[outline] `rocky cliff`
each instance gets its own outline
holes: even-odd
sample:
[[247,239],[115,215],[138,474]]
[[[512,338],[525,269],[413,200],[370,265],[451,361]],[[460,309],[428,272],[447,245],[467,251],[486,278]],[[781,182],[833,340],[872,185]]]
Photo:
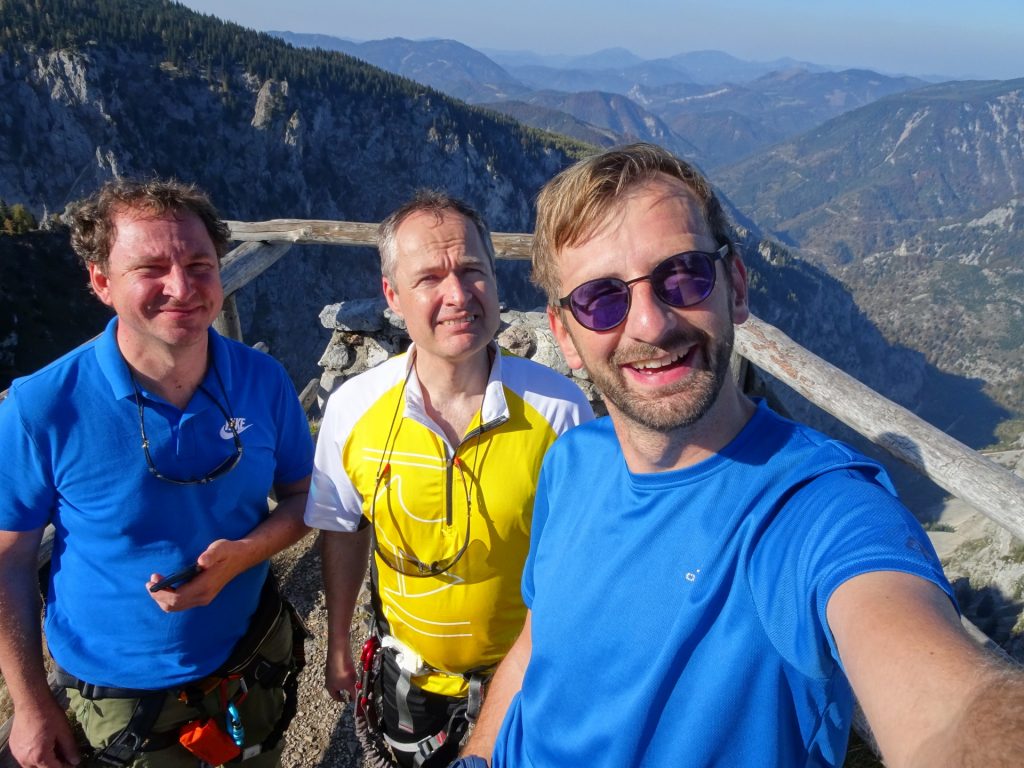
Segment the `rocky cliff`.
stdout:
[[[190,47],[151,40],[145,30],[134,37],[110,22],[96,35],[57,47],[4,39],[0,52],[0,198],[28,206],[37,217],[63,211],[67,203],[95,189],[105,179],[119,175],[170,175],[196,182],[209,191],[226,219],[312,218],[377,222],[420,187],[442,187],[479,208],[495,230],[528,231],[532,224],[532,198],[542,183],[570,160],[565,144],[337,54],[298,53],[282,42],[195,14],[176,4],[144,2],[143,13],[162,14],[153,24],[188,25]],[[379,282],[373,253],[303,248],[244,290],[239,296],[247,339],[266,339],[298,378],[311,374],[324,340],[316,337],[316,315],[322,305],[341,297],[371,293]],[[200,55],[220,34],[263,52],[246,63],[223,56],[214,64]],[[0,27],[31,26],[34,5],[16,2],[0,5]],[[507,302],[533,295],[521,275],[523,265],[511,265]],[[110,18],[127,24],[128,4],[105,2]],[[65,0],[68,25],[75,24],[80,4]],[[50,39],[31,29],[22,36]]]
[[[206,17],[162,0],[53,0],[45,6],[20,0],[0,4],[0,103],[0,199],[27,204],[38,217],[57,212],[113,174],[171,174],[208,188],[227,219],[313,218],[376,222],[420,186],[440,186],[478,206],[496,231],[529,232],[532,228],[532,200],[540,185],[583,150],[336,53],[295,49],[278,40]],[[769,242],[739,232],[752,275],[754,311],[814,351],[906,406],[943,417],[953,404],[973,417],[951,425],[958,437],[976,446],[990,442],[1000,414],[980,392],[977,383],[938,373],[919,354],[890,344],[865,317],[841,283]],[[328,334],[315,321],[322,305],[378,294],[380,281],[372,249],[299,246],[237,296],[247,341],[266,341],[302,387],[313,375]],[[530,309],[542,300],[525,279],[525,263],[499,263],[500,297],[511,308]],[[77,278],[68,290],[82,291]]]
[[[859,305],[888,338],[922,351],[931,363],[952,374],[984,380],[988,395],[1019,416],[1024,410],[1024,260],[1024,80],[949,83],[889,97],[846,114],[746,162],[715,174],[735,205],[756,222],[762,234],[783,240],[800,256],[822,266],[849,287]],[[956,411],[940,427],[960,417]]]

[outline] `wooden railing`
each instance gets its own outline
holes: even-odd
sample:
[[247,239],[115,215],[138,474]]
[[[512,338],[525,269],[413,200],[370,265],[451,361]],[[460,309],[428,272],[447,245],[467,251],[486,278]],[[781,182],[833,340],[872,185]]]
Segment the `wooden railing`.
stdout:
[[[756,367],[768,373],[897,458],[909,464],[951,494],[963,500],[1014,535],[1024,541],[1024,480],[914,415],[803,348],[774,327],[754,317],[736,329],[736,352]],[[375,246],[377,224],[314,220],[273,220],[262,222],[228,222],[233,238],[242,243],[225,257],[222,267],[222,279],[227,300],[217,323],[218,331],[234,338],[242,338],[233,295],[275,263],[295,244]],[[498,259],[529,259],[532,234],[494,233],[492,237]],[[315,397],[315,379],[299,395],[307,412]],[[0,767],[3,763],[9,721],[0,727]],[[967,625],[980,642],[985,642],[983,634]],[[48,557],[48,550],[39,554],[43,565]]]
[[[811,402],[911,466],[956,497],[962,499],[1024,541],[1024,480],[870,389],[793,341],[779,330],[753,316],[736,331],[736,351],[756,367],[764,370]],[[284,219],[259,222],[228,221],[233,239],[242,243],[225,257],[222,267],[222,280],[226,297],[225,310],[217,322],[218,330],[234,338],[240,338],[240,325],[232,296],[282,257],[295,244],[374,246],[378,226],[374,223]],[[532,234],[493,233],[492,237],[498,259],[529,259]],[[303,392],[304,403],[309,406],[308,386]]]
[[[951,494],[965,501],[1024,542],[1024,480],[879,394],[802,347],[773,326],[753,317],[736,329],[736,349],[740,355],[897,458],[910,465]],[[228,222],[235,240],[246,241],[225,260],[224,275],[226,291],[235,291],[283,255],[290,244],[324,244],[354,246],[374,246],[377,224],[312,220],[273,220],[262,222]],[[498,258],[528,260],[533,235],[496,233],[492,237]]]

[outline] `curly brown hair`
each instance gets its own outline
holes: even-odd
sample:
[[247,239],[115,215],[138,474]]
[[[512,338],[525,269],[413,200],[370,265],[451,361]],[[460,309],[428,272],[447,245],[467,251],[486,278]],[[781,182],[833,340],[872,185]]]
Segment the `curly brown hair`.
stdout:
[[137,212],[143,216],[161,217],[169,214],[192,212],[202,221],[220,259],[227,253],[231,240],[230,230],[222,220],[208,196],[194,184],[187,184],[174,179],[160,179],[142,180],[114,179],[107,182],[90,196],[73,205],[70,211],[71,225],[71,246],[86,266],[92,262],[105,269],[108,265],[110,250],[116,236],[115,215],[127,211]]

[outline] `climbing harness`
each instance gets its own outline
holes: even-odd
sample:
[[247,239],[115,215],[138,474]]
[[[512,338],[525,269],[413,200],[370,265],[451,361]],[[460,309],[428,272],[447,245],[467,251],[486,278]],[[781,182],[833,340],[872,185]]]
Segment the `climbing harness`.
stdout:
[[[113,698],[138,700],[126,726],[92,756],[95,764],[117,768],[129,765],[139,753],[163,750],[177,742],[211,765],[242,761],[276,748],[297,710],[298,676],[305,665],[305,641],[310,635],[293,606],[280,595],[273,574],[268,574],[255,615],[246,634],[238,643],[228,660],[213,674],[177,689],[158,691],[92,685],[58,668],[55,673],[57,684],[76,691],[86,700]],[[263,742],[243,748],[245,732],[237,706],[255,684],[267,689],[282,688],[285,695],[281,716]],[[282,662],[268,661],[259,651],[288,614],[292,629],[292,654]],[[196,717],[169,731],[153,732],[154,726],[168,698],[175,698],[196,711]],[[220,715],[210,716],[203,699],[214,691],[220,691]],[[229,697],[228,686],[237,683],[236,691]]]
[[[384,732],[383,721],[384,685],[391,686],[398,715],[398,729],[411,735],[416,732],[415,717],[410,706],[410,695],[415,689],[411,677],[431,672],[449,674],[425,664],[418,656],[389,634],[381,637],[374,633],[365,642],[361,653],[360,678],[356,685],[355,718],[357,735],[372,768],[394,768],[401,765],[395,753],[411,754],[414,767],[420,768],[442,747],[453,740],[460,743],[478,716],[482,704],[483,690],[494,669],[462,674],[469,686],[468,697],[452,706],[446,725],[435,733],[413,741],[403,741]],[[394,684],[382,674],[386,656],[390,666],[399,670]]]

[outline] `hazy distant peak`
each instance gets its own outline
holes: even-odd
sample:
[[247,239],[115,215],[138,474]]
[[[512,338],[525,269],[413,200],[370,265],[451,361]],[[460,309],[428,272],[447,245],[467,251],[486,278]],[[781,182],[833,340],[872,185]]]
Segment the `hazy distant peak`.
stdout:
[[268,30],[265,34],[290,42],[294,38],[301,38],[305,41],[301,47],[319,47],[325,50],[333,50],[330,44],[340,42],[352,45],[358,45],[361,41],[352,38],[342,37],[317,33],[303,33],[285,30]]
[[694,51],[684,52],[668,57],[671,60],[683,62],[716,62],[732,64],[741,63],[749,63],[723,51],[708,49],[703,49]]
[[569,68],[584,70],[618,69],[630,67],[642,64],[645,60],[625,48],[619,47],[613,47],[582,56],[571,58],[567,64]]

